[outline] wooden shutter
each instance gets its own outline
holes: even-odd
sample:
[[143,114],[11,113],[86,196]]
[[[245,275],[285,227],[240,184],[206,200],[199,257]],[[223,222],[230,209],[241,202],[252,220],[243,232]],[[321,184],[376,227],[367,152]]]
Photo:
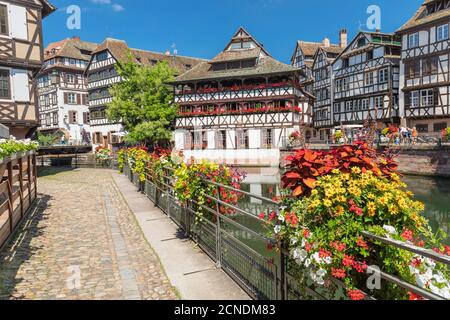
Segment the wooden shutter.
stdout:
[[184,139],[184,149],[187,150],[191,150],[192,148],[192,136],[191,132],[187,132],[186,134],[185,132]]
[[81,94],[77,94],[76,97],[77,105],[81,105]]
[[[438,107],[440,104],[439,97],[440,99],[439,88],[440,87],[436,87],[433,92],[434,94],[434,98],[433,103],[435,107]],[[436,111],[435,109],[434,111]]]
[[267,144],[268,134],[266,129],[262,129],[261,132],[261,148],[265,149],[266,147],[267,149]]
[[86,105],[86,96],[84,93],[82,96],[82,105]]
[[64,104],[68,104],[68,93],[64,93]]
[[410,105],[411,107],[411,94],[413,93],[409,92],[405,92],[404,97],[405,102],[405,106],[409,107]]

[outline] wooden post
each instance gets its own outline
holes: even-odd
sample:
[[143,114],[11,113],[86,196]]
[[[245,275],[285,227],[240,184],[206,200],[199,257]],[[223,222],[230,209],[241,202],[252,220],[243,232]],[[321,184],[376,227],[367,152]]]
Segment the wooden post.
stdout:
[[14,210],[13,196],[12,189],[12,161],[10,160],[7,165],[8,177],[8,188],[9,208],[9,219],[10,233],[12,233],[14,228],[13,214]]
[[34,197],[36,200],[37,196],[37,175],[36,158],[36,154],[34,153],[32,157],[32,169],[33,173],[34,189],[35,189],[34,193]]
[[22,219],[24,215],[24,211],[23,192],[23,174],[22,176],[23,168],[23,157],[20,157],[20,159],[18,159],[19,175],[19,192],[21,211],[21,217]]
[[31,186],[32,180],[31,181],[32,169],[32,165],[31,156],[32,155],[28,154],[27,159],[27,174],[28,188],[29,206],[31,206],[32,200],[31,190]]

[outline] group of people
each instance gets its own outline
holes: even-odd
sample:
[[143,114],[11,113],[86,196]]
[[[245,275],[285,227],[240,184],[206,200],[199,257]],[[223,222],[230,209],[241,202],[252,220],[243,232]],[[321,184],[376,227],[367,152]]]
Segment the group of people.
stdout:
[[409,145],[416,145],[419,134],[416,127],[410,128],[401,126],[403,127],[398,127],[398,131],[394,132],[390,132],[390,135],[388,135],[390,142],[394,143],[397,145],[402,145],[400,144]]

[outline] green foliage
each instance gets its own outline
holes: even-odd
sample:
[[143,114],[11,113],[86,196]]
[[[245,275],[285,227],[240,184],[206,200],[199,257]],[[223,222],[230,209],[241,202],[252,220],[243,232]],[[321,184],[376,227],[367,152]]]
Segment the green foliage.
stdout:
[[118,73],[125,81],[113,85],[110,91],[113,98],[112,102],[107,106],[107,115],[109,120],[124,123],[125,129],[129,134],[125,139],[127,142],[134,143],[144,142],[163,143],[171,139],[171,127],[176,114],[175,106],[172,104],[173,98],[172,89],[166,84],[174,79],[175,71],[165,62],[160,62],[155,66],[142,66],[132,62],[130,57],[129,61],[125,63],[118,63],[117,68]]
[[0,159],[4,159],[5,157],[9,157],[13,155],[18,153],[23,152],[33,151],[38,149],[39,145],[37,142],[29,140],[16,140],[12,139],[10,140],[6,140],[2,139],[4,140],[0,140]]
[[39,133],[37,139],[38,137],[38,142],[40,146],[46,147],[53,146],[58,140],[58,136],[55,134],[45,134]]
[[97,149],[96,152],[95,157],[96,155],[96,160],[103,166],[108,167],[110,166],[113,159],[113,155],[111,150],[107,148],[103,148],[101,147]]

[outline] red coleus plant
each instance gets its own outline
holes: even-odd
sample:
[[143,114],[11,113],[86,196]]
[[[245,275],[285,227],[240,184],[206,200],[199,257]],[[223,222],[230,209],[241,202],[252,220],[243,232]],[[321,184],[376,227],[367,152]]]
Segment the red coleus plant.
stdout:
[[363,173],[371,171],[378,176],[390,177],[391,174],[395,172],[398,166],[392,158],[379,156],[375,149],[371,148],[367,143],[359,142],[355,142],[354,144],[341,146],[330,151],[325,151],[299,150],[293,155],[286,158],[289,163],[287,166],[288,170],[282,177],[283,188],[291,190],[294,197],[309,196],[316,185],[317,180],[321,177],[331,173],[334,169],[346,173],[350,172],[352,167],[359,167]]

